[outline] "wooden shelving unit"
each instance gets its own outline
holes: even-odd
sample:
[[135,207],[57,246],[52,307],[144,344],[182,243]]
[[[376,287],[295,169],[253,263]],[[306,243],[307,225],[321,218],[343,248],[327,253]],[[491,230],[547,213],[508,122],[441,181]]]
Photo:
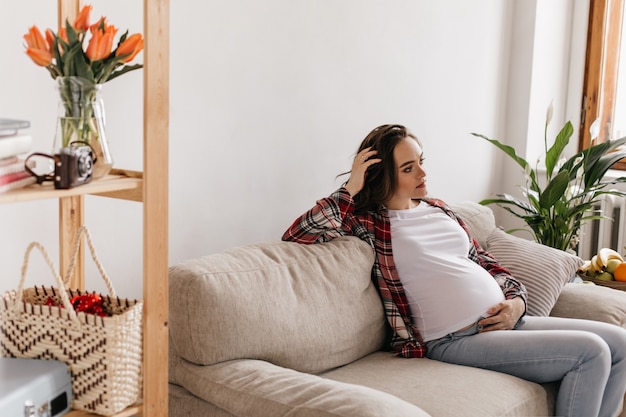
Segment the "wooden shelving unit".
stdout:
[[[56,190],[50,185],[41,186],[35,185],[0,195],[0,204],[5,204],[54,198],[59,200],[59,227],[60,263],[61,270],[66,270],[71,256],[71,244],[76,231],[84,222],[84,195],[95,195],[135,201],[143,203],[143,375],[143,397],[140,404],[132,406],[114,417],[140,416],[163,417],[168,413],[168,190],[169,76],[169,0],[143,0],[144,14],[144,63],[143,172],[116,170],[104,178],[70,190]],[[58,0],[58,22],[73,21],[81,6],[80,0]],[[70,283],[71,288],[84,288],[83,266],[84,254],[79,253],[77,270]],[[72,411],[66,415],[72,417],[93,416],[81,411]]]
[[56,190],[51,182],[40,185],[34,184],[24,188],[12,191],[9,193],[0,194],[0,204],[38,200],[49,198],[58,198],[73,197],[88,194],[99,195],[142,202],[143,176],[142,172],[120,170],[114,169],[110,174],[100,180],[89,183],[85,185],[67,190]]

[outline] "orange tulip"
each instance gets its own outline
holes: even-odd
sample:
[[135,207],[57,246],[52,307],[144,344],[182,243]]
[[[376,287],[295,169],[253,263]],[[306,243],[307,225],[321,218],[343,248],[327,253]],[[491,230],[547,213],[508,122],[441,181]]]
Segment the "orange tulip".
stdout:
[[[57,37],[51,29],[47,29],[45,33],[45,37],[50,49],[51,53],[53,52],[53,48],[54,44],[57,39]],[[60,38],[67,42],[67,35],[65,30],[64,28],[59,31],[59,35],[58,38]],[[58,46],[58,50],[61,55],[64,51],[60,44]]]
[[27,45],[26,53],[37,65],[44,66],[50,65],[53,57],[48,43],[40,31],[36,26],[32,26],[27,34],[23,35]]
[[49,47],[52,48],[53,45],[56,37],[54,33],[51,29],[46,29],[45,34],[45,38]]
[[106,31],[106,27],[110,26],[106,17],[102,16],[98,21],[90,26],[89,25],[89,29],[92,34],[97,30],[101,30]]
[[93,61],[101,60],[109,56],[112,50],[114,39],[118,29],[111,25],[106,25],[105,23],[103,31],[101,28],[91,29],[92,35],[85,53],[90,60]]
[[65,27],[64,27],[60,29],[59,28],[58,37],[67,43],[69,43],[69,41],[67,35],[67,31]]
[[29,48],[38,49],[48,49],[49,46],[41,32],[37,26],[32,26],[29,30],[27,34],[24,35],[24,39],[25,39]]
[[122,59],[123,62],[130,62],[143,48],[143,44],[144,42],[141,34],[137,33],[125,39],[117,49],[116,52],[116,56],[120,56],[130,54]]
[[92,5],[85,5],[81,10],[78,15],[74,21],[73,26],[77,31],[82,31],[82,32],[86,31],[89,27],[90,14],[92,10]]
[[52,55],[48,52],[41,50],[29,49],[26,50],[26,54],[38,65],[45,67],[51,64],[52,60]]
[[98,83],[103,83],[127,72],[142,68],[142,65],[125,66],[124,64],[134,59],[137,54],[143,50],[143,39],[141,34],[136,34],[127,38],[128,31],[123,35],[121,40],[115,44],[115,40],[118,30],[115,26],[109,24],[106,17],[101,17],[94,23],[90,24],[91,14],[93,10],[92,5],[84,5],[80,10],[73,23],[66,22],[57,32],[47,29],[44,35],[35,25],[24,36],[26,53],[37,65],[45,67],[54,79],[58,77],[77,76],[86,78]]

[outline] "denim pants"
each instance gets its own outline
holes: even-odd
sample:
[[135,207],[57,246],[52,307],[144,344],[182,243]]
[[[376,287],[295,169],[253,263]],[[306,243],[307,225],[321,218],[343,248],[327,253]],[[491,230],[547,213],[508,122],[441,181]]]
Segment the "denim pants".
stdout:
[[626,330],[618,326],[594,321],[551,317],[525,317],[515,330],[507,330],[480,332],[477,324],[467,329],[427,342],[427,357],[435,360],[497,371],[539,383],[561,381],[556,401],[556,415],[566,417],[615,417],[626,389]]

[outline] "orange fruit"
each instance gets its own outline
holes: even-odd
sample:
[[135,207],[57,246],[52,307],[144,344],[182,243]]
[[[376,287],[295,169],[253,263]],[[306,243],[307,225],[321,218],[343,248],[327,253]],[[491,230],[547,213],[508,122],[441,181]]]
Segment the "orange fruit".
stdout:
[[613,273],[613,274],[615,281],[626,282],[626,262],[621,262],[616,268]]

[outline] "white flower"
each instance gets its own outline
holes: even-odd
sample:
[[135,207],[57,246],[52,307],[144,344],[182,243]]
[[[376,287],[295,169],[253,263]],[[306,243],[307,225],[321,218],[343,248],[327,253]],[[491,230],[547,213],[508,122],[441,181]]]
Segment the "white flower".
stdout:
[[546,126],[549,125],[550,122],[553,116],[553,101],[551,101],[547,109],[546,116]]
[[531,173],[533,172],[532,169],[529,164],[526,164],[525,169],[524,167],[525,178],[527,183],[531,181]]
[[566,192],[566,198],[568,201],[572,199],[575,196],[579,195],[583,190],[584,189],[577,184],[570,184]]
[[585,170],[583,166],[581,165],[577,171],[576,175],[576,179],[577,181],[581,181],[585,173]]
[[597,138],[600,132],[600,118],[597,118],[592,124],[589,129],[590,135],[590,140],[592,141]]
[[580,183],[585,174],[585,169],[584,164],[582,164],[584,158],[583,155],[582,155],[574,159],[573,167],[575,167],[579,165],[579,167],[576,173],[576,182]]

